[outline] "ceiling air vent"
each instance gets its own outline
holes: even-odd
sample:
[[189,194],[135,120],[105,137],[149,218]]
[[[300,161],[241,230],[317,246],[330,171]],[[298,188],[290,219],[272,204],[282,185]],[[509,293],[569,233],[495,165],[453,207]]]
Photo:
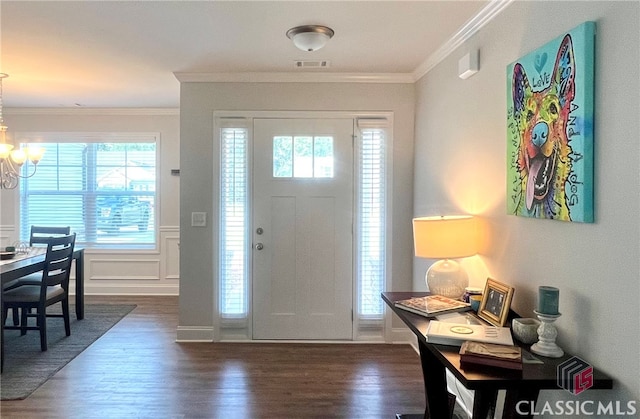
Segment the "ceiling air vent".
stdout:
[[298,60],[294,61],[294,67],[297,68],[303,69],[304,68],[326,68],[330,67],[330,61],[326,60]]

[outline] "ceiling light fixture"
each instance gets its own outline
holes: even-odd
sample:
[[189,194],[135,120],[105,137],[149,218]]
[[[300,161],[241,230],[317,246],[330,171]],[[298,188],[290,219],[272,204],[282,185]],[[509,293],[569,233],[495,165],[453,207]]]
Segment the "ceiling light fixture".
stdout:
[[[26,150],[18,149],[14,150],[14,145],[6,143],[6,132],[8,128],[4,123],[2,113],[2,81],[9,76],[5,73],[0,73],[0,189],[13,189],[17,187],[19,178],[24,177],[30,177],[34,175],[36,171],[38,162],[41,160],[45,150],[43,148],[35,146],[29,146]],[[34,171],[29,175],[23,177],[20,173],[21,167],[29,159],[34,166]]]
[[325,46],[329,39],[333,38],[334,32],[330,27],[318,25],[304,25],[302,26],[298,26],[290,29],[286,32],[286,36],[291,39],[296,47],[304,51],[315,51]]

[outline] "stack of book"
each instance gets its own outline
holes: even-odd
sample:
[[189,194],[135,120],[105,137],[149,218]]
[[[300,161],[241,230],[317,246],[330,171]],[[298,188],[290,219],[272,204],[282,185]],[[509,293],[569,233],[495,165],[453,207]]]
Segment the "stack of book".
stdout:
[[522,352],[520,347],[514,346],[495,344],[483,342],[465,341],[462,345],[459,352],[460,356],[460,363],[462,368],[473,366],[487,366],[515,370],[522,370]]
[[451,323],[435,320],[430,320],[425,335],[427,343],[440,344],[454,346],[460,346],[466,341],[482,342],[513,346],[513,341],[509,327],[498,327],[487,325],[465,324],[459,324]]
[[438,295],[428,295],[430,296],[416,297],[404,300],[396,301],[395,306],[402,309],[428,317],[434,317],[441,314],[462,311],[470,310],[470,304],[462,301]]

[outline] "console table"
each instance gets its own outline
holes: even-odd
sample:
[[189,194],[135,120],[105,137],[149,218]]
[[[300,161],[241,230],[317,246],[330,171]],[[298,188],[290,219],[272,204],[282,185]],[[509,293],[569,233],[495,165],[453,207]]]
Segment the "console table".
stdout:
[[[449,418],[453,414],[448,402],[449,394],[447,390],[445,370],[448,369],[463,386],[475,392],[473,408],[473,418],[486,418],[488,413],[495,408],[498,391],[502,389],[506,390],[503,418],[530,418],[532,415],[520,415],[515,407],[519,401],[536,401],[540,390],[545,389],[555,389],[563,391],[557,384],[557,366],[571,357],[568,353],[560,358],[549,358],[536,355],[544,364],[523,364],[523,371],[513,371],[493,368],[466,370],[460,367],[459,347],[427,343],[425,335],[429,322],[428,318],[395,307],[394,302],[400,300],[428,295],[424,292],[384,292],[381,297],[393,311],[409,328],[417,336],[424,382],[426,401],[426,408],[424,414],[417,417],[436,419]],[[611,389],[613,385],[612,378],[594,368],[592,389]]]

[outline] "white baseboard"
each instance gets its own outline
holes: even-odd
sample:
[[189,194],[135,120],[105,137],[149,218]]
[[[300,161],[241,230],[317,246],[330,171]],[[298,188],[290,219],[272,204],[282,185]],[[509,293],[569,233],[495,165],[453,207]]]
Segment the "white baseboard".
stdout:
[[[168,295],[175,296],[179,295],[179,284],[115,284],[111,285],[105,284],[98,284],[98,285],[85,282],[85,295],[161,295],[165,296]],[[73,293],[76,291],[72,288],[69,292]]]
[[395,344],[396,343],[405,343],[409,344],[414,347],[415,350],[418,351],[417,343],[417,339],[411,330],[405,327],[401,327],[399,328],[393,328],[390,333],[390,341]]
[[176,342],[214,342],[214,334],[213,327],[197,326],[177,326],[177,335]]

